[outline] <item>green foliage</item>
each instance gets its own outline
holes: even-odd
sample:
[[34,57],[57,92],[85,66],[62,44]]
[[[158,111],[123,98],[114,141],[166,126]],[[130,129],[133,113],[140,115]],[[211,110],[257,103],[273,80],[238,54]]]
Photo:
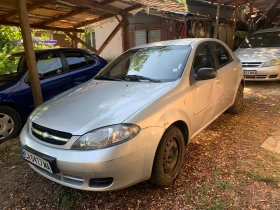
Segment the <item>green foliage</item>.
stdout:
[[[8,73],[15,72],[17,68],[19,58],[15,58],[11,59],[9,54],[24,50],[23,45],[20,40],[22,39],[20,28],[16,27],[2,26],[0,26],[0,75],[2,75]],[[44,31],[45,32],[41,32],[40,42],[36,43],[33,44],[35,49],[40,49],[53,47],[51,45],[47,45],[42,42],[49,39],[48,32]],[[38,30],[32,30],[30,35],[34,36],[37,31]]]

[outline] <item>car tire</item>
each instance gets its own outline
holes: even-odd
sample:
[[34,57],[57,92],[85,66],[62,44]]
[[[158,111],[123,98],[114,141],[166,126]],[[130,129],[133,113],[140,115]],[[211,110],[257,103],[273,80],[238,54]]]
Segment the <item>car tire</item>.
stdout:
[[228,110],[229,113],[233,114],[237,114],[241,112],[243,107],[243,92],[244,88],[242,84],[240,84],[238,88],[238,89],[235,99],[234,103]]
[[22,128],[22,120],[18,112],[13,109],[13,108],[6,106],[0,106],[0,143],[2,143],[6,141],[19,135],[20,132]]
[[184,137],[182,133],[178,128],[174,126],[170,126],[165,132],[159,144],[155,155],[152,172],[151,177],[149,180],[150,183],[161,186],[168,186],[174,183],[174,182],[179,175],[181,171],[182,165],[184,161],[184,157],[185,145]]

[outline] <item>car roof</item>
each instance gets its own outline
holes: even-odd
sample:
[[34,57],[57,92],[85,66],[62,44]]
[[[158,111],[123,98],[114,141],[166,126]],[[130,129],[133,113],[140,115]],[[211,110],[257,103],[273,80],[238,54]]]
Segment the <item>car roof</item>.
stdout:
[[254,32],[253,34],[263,33],[270,32],[280,32],[280,27],[275,27],[277,28],[272,28],[264,29]]
[[[60,47],[58,48],[54,48],[40,49],[36,49],[34,50],[35,54],[39,54],[45,52],[50,52],[63,51],[74,50],[85,51],[84,49],[78,48],[70,48],[64,47]],[[12,53],[12,55],[19,56],[20,56],[26,52],[24,51],[18,51],[20,52]]]
[[189,46],[200,43],[204,41],[213,41],[220,42],[219,40],[212,38],[187,38],[183,39],[171,40],[165,41],[155,42],[143,45],[141,45],[131,48],[134,49],[145,48],[149,47],[164,46]]

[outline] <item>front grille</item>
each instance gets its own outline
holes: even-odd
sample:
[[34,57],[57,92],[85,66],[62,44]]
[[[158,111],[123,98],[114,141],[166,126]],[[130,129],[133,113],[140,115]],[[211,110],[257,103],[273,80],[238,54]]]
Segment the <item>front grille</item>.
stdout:
[[247,79],[266,79],[267,75],[244,75],[244,78]]
[[72,134],[60,131],[55,130],[41,126],[35,123],[32,123],[32,127],[31,129],[34,136],[44,142],[57,145],[65,145],[70,138],[71,140]]
[[259,62],[242,62],[242,67],[257,67],[261,65],[263,63]]

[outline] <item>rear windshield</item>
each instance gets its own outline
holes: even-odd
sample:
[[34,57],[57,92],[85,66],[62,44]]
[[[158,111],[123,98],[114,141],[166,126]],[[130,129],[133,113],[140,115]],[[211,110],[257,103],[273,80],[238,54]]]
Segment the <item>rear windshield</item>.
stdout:
[[25,56],[23,55],[10,55],[12,56],[7,56],[7,57],[0,61],[0,81],[7,80],[13,80],[15,79],[27,68]]
[[280,47],[280,32],[268,32],[266,33],[262,33],[254,34],[245,39],[240,48],[253,48],[272,47]]

